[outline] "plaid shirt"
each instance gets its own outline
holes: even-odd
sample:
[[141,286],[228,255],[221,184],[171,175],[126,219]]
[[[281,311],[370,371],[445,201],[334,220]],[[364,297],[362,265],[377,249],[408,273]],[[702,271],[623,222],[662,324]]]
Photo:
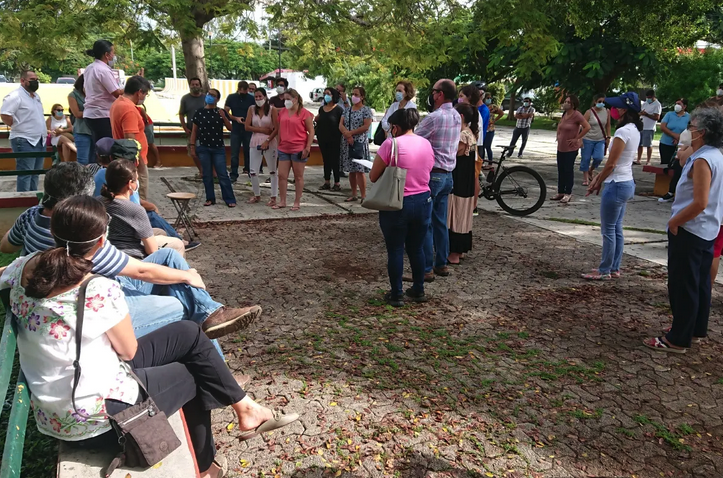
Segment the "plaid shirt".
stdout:
[[420,136],[426,138],[431,144],[433,148],[435,157],[435,162],[434,167],[442,169],[450,172],[453,171],[456,165],[456,159],[461,130],[461,118],[458,112],[453,108],[451,103],[444,103],[436,110],[427,116],[421,123],[414,133]]
[[[532,117],[528,118],[522,119],[517,119],[516,128],[529,128],[531,125]],[[518,114],[525,114],[534,113],[535,111],[534,107],[530,106],[526,108],[524,106],[518,108],[516,112]]]

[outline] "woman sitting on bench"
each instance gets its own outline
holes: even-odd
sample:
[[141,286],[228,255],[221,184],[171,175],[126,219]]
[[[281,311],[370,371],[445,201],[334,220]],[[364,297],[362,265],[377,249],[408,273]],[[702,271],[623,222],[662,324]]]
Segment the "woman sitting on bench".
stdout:
[[[136,340],[123,293],[118,282],[97,276],[87,286],[82,333],[80,361],[81,375],[77,385],[75,405],[72,400],[76,351],[77,302],[80,286],[91,274],[93,256],[106,241],[109,220],[104,207],[98,200],[88,196],[76,196],[58,203],[51,219],[51,230],[58,247],[16,259],[4,272],[0,281],[0,289],[10,289],[10,305],[18,324],[18,346],[21,368],[27,378],[35,419],[40,432],[64,441],[80,442],[88,446],[117,446],[118,439],[107,418],[143,401],[144,394],[128,372],[133,369],[159,408],[169,416],[183,408],[198,466],[204,478],[224,477],[224,459],[216,458],[211,426],[211,410],[231,406],[237,414],[242,440],[288,425],[298,419],[298,414],[279,415],[253,401],[241,388],[198,324],[191,321],[173,322]],[[86,419],[74,410],[93,417]]]

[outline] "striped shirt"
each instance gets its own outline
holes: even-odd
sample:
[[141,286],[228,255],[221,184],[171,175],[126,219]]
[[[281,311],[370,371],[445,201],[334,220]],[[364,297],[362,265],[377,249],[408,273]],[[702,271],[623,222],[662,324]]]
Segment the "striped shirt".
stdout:
[[[21,214],[18,218],[8,234],[8,242],[17,247],[22,247],[21,255],[25,255],[57,247],[50,231],[50,218],[41,214],[43,206],[34,206]],[[102,248],[98,250],[92,260],[94,265],[92,272],[110,278],[114,278],[119,275],[129,262],[129,257],[106,241]]]
[[423,137],[429,141],[433,148],[435,156],[435,162],[434,167],[450,172],[455,169],[456,163],[457,152],[461,131],[461,115],[453,108],[451,103],[444,103],[436,110],[428,115],[421,123],[414,133],[419,136]]

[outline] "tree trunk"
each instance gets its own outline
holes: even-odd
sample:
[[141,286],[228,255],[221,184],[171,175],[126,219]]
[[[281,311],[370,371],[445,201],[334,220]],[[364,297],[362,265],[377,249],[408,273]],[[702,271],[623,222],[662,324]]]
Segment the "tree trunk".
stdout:
[[186,78],[191,78],[195,77],[200,78],[203,86],[206,91],[209,87],[205,60],[204,43],[201,29],[197,33],[181,33],[181,41],[184,57]]
[[517,86],[515,85],[510,93],[510,103],[507,118],[507,120],[512,120],[516,119],[514,117],[516,109],[515,105],[516,101]]

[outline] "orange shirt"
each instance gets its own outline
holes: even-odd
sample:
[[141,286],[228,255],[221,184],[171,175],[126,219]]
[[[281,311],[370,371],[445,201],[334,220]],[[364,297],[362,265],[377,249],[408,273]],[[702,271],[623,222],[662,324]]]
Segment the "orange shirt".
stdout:
[[136,140],[141,144],[141,158],[147,165],[147,159],[148,143],[144,132],[145,126],[143,119],[135,104],[123,95],[120,95],[114,102],[110,110],[110,115],[113,137],[115,139],[125,139],[125,134],[134,134]]

